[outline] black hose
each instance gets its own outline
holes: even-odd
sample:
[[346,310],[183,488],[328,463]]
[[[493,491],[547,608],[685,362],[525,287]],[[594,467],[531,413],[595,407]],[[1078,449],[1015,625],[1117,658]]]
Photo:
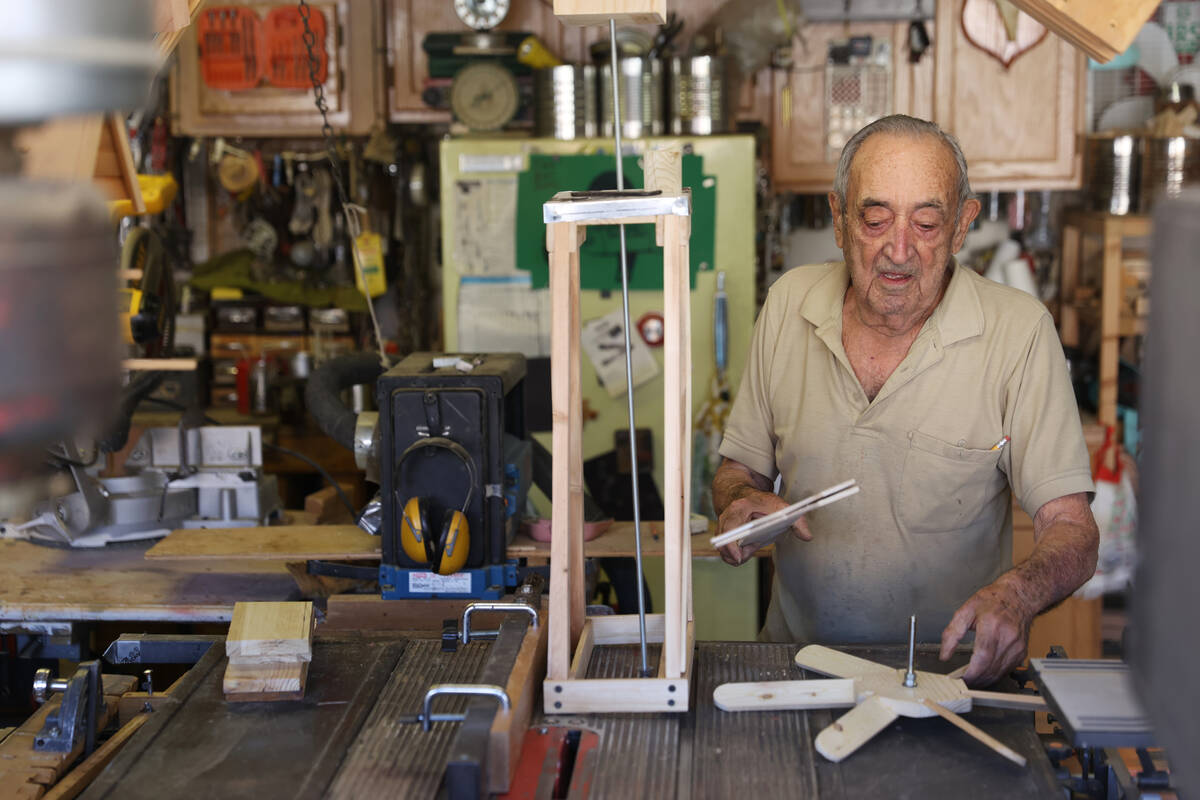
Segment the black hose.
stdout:
[[343,403],[340,396],[342,391],[354,385],[373,383],[383,372],[378,353],[364,352],[341,356],[324,362],[312,372],[308,379],[305,395],[307,408],[324,432],[345,448],[354,451],[354,433],[357,421],[356,414]]

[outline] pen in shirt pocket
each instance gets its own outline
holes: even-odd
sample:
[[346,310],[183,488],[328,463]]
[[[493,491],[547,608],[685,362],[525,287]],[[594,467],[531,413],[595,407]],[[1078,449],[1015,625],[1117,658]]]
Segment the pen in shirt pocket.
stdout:
[[990,450],[995,451],[1003,449],[1010,441],[1010,436],[1005,435],[997,442],[995,444]]

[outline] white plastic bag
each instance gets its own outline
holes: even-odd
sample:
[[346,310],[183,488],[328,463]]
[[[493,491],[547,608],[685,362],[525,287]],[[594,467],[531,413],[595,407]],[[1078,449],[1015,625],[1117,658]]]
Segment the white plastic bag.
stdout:
[[1136,563],[1137,508],[1135,490],[1127,468],[1122,463],[1120,447],[1114,440],[1113,429],[1108,427],[1105,442],[1098,454],[1094,471],[1096,490],[1092,508],[1099,530],[1099,553],[1096,571],[1092,578],[1076,592],[1076,597],[1093,598],[1106,593],[1123,591],[1131,582]]

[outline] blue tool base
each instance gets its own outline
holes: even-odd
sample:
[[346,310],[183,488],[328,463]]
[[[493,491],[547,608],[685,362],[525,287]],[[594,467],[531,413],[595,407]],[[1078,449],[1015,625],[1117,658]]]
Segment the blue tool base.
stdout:
[[457,599],[498,599],[518,584],[517,561],[511,560],[506,563],[464,570],[449,576],[441,576],[426,570],[408,568],[382,563],[378,572],[382,599],[429,599],[434,598]]

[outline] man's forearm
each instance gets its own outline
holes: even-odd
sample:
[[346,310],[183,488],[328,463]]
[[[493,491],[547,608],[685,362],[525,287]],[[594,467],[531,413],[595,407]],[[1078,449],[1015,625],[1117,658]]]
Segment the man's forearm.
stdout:
[[[997,582],[1011,587],[1031,617],[1066,598],[1093,575],[1096,565],[1098,545],[1098,531],[1083,494],[1052,501],[1035,515],[1035,549],[1028,558],[1000,577]],[[1056,507],[1051,506],[1062,501],[1071,501]]]
[[771,491],[772,481],[741,463],[725,457],[713,478],[712,487],[714,508],[719,516],[734,501],[752,492],[761,491]]

